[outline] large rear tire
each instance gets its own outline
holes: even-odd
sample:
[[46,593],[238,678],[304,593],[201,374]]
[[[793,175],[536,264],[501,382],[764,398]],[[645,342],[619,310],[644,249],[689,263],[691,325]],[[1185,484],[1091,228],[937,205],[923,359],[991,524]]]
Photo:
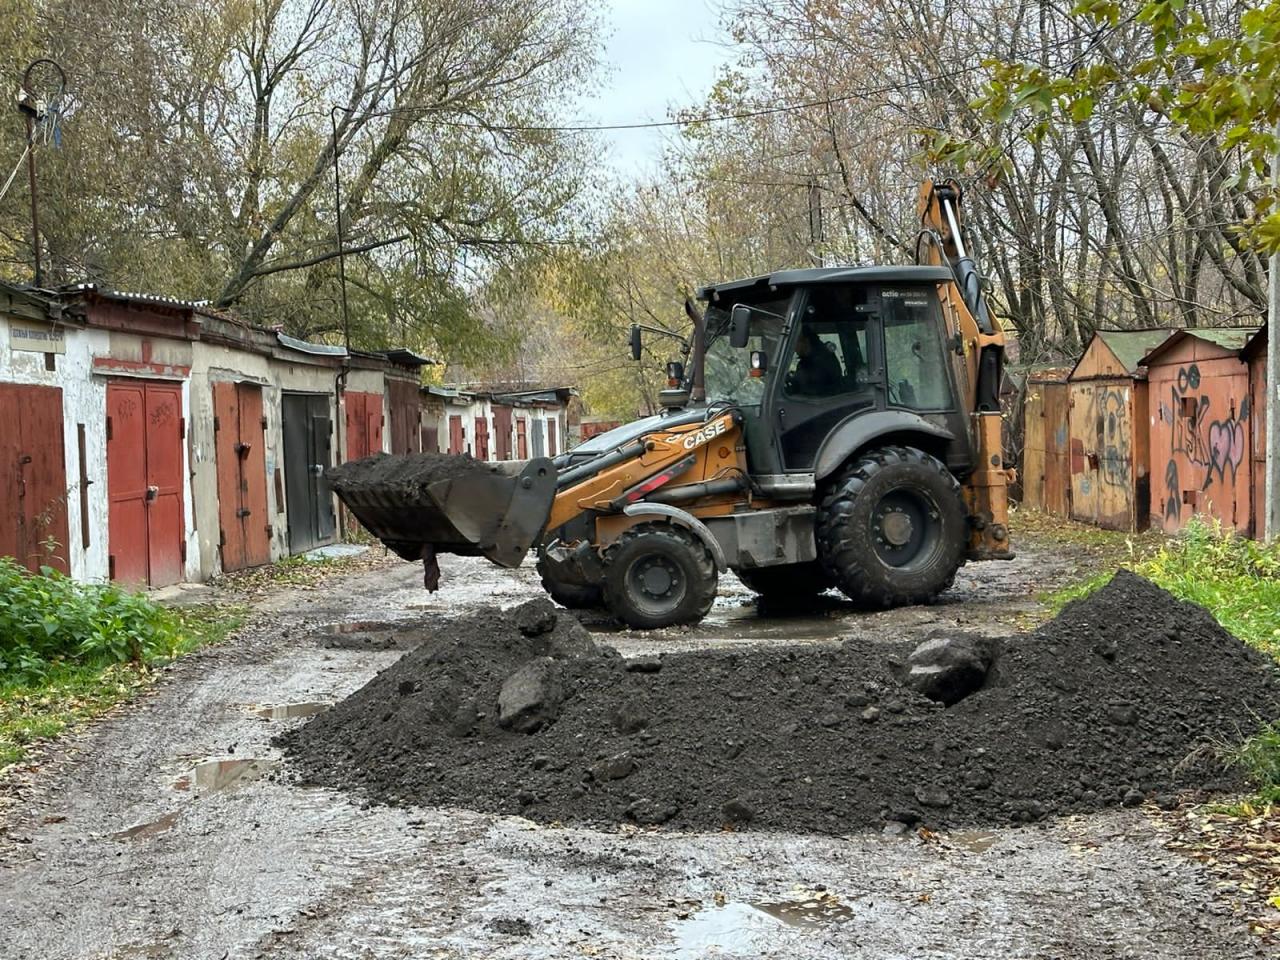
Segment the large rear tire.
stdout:
[[577,584],[558,579],[551,573],[545,560],[540,553],[536,566],[543,588],[555,602],[568,609],[579,610],[594,609],[604,606],[603,588],[598,584]]
[[874,609],[928,602],[950,587],[964,559],[967,542],[966,509],[957,480],[941,461],[915,448],[891,446],[866,453],[848,466],[824,496],[818,511],[816,534],[820,562],[842,592],[860,606]]
[[799,563],[787,564],[759,568],[735,570],[736,576],[750,589],[764,598],[775,601],[785,601],[795,599],[808,599],[834,586],[834,582],[818,560]]
[[710,610],[716,594],[718,577],[714,559],[703,543],[689,531],[668,523],[646,523],[626,530],[605,553],[604,593],[606,604],[613,615],[628,626],[639,629],[652,629],[699,622]]

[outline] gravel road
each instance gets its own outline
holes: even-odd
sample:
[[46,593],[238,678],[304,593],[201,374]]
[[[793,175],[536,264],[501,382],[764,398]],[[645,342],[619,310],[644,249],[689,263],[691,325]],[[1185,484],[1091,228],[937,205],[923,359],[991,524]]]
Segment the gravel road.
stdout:
[[[283,590],[264,601],[238,640],[179,661],[146,698],[59,745],[39,769],[8,778],[0,828],[0,956],[20,958],[145,957],[426,958],[889,958],[1232,958],[1264,955],[1200,868],[1162,848],[1142,811],[1126,810],[1026,827],[900,837],[873,832],[836,838],[754,833],[599,832],[542,825],[465,810],[366,806],[332,790],[298,787],[282,776],[272,736],[355,690],[402,653],[378,647],[378,625],[426,611],[454,613],[479,603],[515,604],[538,593],[532,570],[503,571],[476,560],[448,558],[440,593],[425,595],[417,566],[396,563],[361,571],[319,591]],[[611,632],[604,638],[628,656],[664,649],[737,644],[833,643],[852,629],[902,636],[956,625],[1000,635],[1036,609],[1035,594],[1074,572],[1046,551],[1024,548],[1019,561],[967,567],[942,605],[859,616],[834,599],[806,616],[761,617],[737,580],[727,576],[711,618],[697,629],[646,634]]]

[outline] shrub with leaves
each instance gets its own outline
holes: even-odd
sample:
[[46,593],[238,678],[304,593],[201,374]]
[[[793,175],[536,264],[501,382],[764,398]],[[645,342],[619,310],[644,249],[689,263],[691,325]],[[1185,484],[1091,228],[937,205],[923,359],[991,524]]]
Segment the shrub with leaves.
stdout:
[[177,618],[141,594],[130,593],[112,585],[82,584],[48,567],[33,575],[10,558],[0,558],[0,675],[9,679],[42,677],[54,663],[97,665],[126,661],[147,662],[177,654],[184,641]]

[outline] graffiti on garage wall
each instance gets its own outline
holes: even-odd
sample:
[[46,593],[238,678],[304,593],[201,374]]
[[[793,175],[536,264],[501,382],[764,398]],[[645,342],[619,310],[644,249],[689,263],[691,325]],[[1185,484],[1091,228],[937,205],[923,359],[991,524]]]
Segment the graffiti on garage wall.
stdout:
[[1172,426],[1170,455],[1165,472],[1166,499],[1164,505],[1164,515],[1167,520],[1177,520],[1181,511],[1181,489],[1177,457],[1185,457],[1188,462],[1205,471],[1201,492],[1208,490],[1215,482],[1235,482],[1237,471],[1244,460],[1247,423],[1250,413],[1250,401],[1247,393],[1242,399],[1238,409],[1220,410],[1215,419],[1211,394],[1200,392],[1201,374],[1197,364],[1191,364],[1178,370],[1175,382],[1170,385],[1169,401],[1160,401],[1160,418]]

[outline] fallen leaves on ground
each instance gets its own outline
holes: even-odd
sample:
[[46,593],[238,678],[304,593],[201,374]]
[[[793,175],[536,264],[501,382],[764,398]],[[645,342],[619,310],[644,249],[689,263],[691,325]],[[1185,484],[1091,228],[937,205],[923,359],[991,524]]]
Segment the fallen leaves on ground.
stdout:
[[1247,920],[1250,931],[1268,944],[1280,944],[1280,806],[1245,801],[1230,807],[1202,806],[1184,812],[1159,815],[1159,823],[1167,831],[1165,845],[1203,864],[1222,890],[1230,895],[1236,908]]
[[299,555],[269,565],[223,574],[210,582],[214,587],[242,595],[246,598],[259,598],[282,587],[291,587],[306,590],[315,590],[335,579],[398,560],[381,546],[375,545],[361,554],[350,556],[312,559]]

